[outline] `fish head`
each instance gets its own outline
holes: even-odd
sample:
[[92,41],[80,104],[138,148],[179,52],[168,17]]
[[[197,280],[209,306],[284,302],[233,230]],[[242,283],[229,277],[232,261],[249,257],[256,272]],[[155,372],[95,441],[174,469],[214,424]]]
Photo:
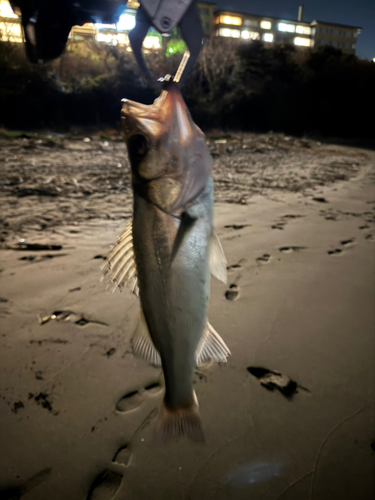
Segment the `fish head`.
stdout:
[[170,82],[151,106],[124,99],[122,109],[123,126],[133,177],[133,188],[166,213],[177,214],[186,209],[204,190],[211,175],[211,169],[212,159],[206,145],[204,134],[193,121],[176,83]]

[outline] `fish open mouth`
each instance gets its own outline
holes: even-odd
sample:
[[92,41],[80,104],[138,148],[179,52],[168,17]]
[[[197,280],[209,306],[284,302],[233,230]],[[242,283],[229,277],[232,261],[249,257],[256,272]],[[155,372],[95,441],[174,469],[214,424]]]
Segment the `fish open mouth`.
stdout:
[[176,83],[169,81],[166,87],[152,105],[147,105],[126,99],[122,99],[122,114],[123,124],[126,140],[136,133],[144,133],[150,135],[156,139],[165,134],[170,134],[174,128],[178,131],[180,145],[186,146],[192,142],[198,129],[192,120],[185,103]]

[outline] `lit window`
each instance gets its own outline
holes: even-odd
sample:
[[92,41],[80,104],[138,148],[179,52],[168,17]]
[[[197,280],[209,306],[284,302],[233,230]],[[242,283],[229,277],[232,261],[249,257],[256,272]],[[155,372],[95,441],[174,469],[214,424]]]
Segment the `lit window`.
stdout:
[[23,38],[21,30],[21,26],[19,23],[11,22],[0,22],[0,39],[3,41],[7,41],[11,42],[20,43],[23,41]]
[[144,41],[142,46],[148,49],[159,49],[161,46],[159,38],[156,36],[147,36]]
[[267,21],[261,21],[260,26],[263,29],[271,29],[271,22]]
[[284,32],[289,32],[294,33],[295,31],[295,25],[291,24],[282,23],[278,23],[278,30]]
[[8,1],[9,0],[0,0],[0,17],[14,18],[18,18],[18,17],[14,12],[11,7]]
[[[100,33],[100,32],[96,34],[96,41],[99,42],[105,43],[111,45],[127,45],[129,44],[127,35],[123,33]],[[76,39],[76,35],[74,38]]]
[[219,36],[225,37],[240,38],[240,30],[234,29],[225,28],[221,28],[219,31]]
[[123,45],[127,45],[128,43],[128,38],[126,34],[122,33],[118,33],[116,37],[118,42],[118,44]]
[[311,28],[307,26],[303,26],[299,25],[297,26],[296,27],[296,33],[301,34],[310,35],[311,33]]
[[117,29],[119,30],[123,30],[127,31],[133,29],[135,26],[135,15],[127,13],[120,16],[119,21],[117,24]]
[[263,40],[266,42],[273,42],[273,34],[271,33],[265,33],[263,36]]
[[310,39],[299,37],[295,37],[294,40],[295,45],[302,46],[306,46],[306,47],[310,46]]
[[234,25],[238,26],[242,25],[242,18],[238,17],[230,16],[223,16],[223,15],[219,17],[219,23],[224,24]]
[[134,0],[129,0],[126,4],[127,7],[130,8],[134,9],[138,9],[140,4],[139,3],[138,1]]
[[99,42],[105,43],[111,45],[117,45],[117,42],[116,35],[103,33],[98,33],[96,36],[96,41]]
[[244,39],[258,40],[260,37],[259,33],[257,32],[246,31],[242,31],[241,36]]

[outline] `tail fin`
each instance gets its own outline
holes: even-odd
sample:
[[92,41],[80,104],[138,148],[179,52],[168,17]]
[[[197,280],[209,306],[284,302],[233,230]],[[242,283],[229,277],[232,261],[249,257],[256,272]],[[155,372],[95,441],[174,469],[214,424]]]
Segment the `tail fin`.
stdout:
[[171,441],[175,441],[179,438],[185,436],[196,442],[203,442],[205,441],[202,423],[196,397],[194,401],[190,406],[178,408],[169,408],[163,403],[161,408],[160,408],[154,428],[155,438],[165,443]]

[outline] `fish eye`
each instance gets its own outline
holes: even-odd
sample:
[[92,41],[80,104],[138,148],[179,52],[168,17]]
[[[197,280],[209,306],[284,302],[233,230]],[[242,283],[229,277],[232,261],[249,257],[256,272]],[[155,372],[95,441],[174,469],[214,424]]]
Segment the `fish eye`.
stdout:
[[131,160],[139,161],[147,155],[148,149],[148,143],[146,137],[140,134],[135,135],[131,136],[128,142],[128,146],[129,154]]

